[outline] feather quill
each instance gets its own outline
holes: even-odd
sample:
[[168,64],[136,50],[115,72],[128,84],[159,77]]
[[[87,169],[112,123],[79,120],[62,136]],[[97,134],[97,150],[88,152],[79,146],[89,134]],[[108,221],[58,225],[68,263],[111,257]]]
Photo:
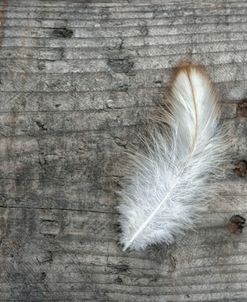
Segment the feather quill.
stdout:
[[125,249],[140,250],[145,249],[148,245],[162,243],[170,244],[174,241],[176,236],[193,227],[199,213],[205,209],[209,200],[216,192],[212,178],[216,173],[217,169],[222,163],[225,157],[225,128],[219,125],[220,111],[218,103],[218,99],[211,82],[204,68],[193,64],[183,64],[178,67],[172,78],[169,94],[166,101],[166,109],[160,109],[158,118],[148,137],[143,139],[146,146],[146,150],[138,153],[130,154],[130,158],[128,170],[123,188],[120,193],[121,200],[119,207],[121,232],[120,241]]

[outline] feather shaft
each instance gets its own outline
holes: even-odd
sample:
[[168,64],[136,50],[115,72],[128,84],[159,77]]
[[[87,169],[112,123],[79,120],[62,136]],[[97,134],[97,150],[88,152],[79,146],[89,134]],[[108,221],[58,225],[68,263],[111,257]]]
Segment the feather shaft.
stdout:
[[171,192],[170,190],[165,197],[156,208],[146,220],[140,227],[127,244],[124,246],[123,251],[125,251],[132,243],[135,239],[143,230],[152,219],[157,213],[162,206],[164,202],[168,199],[172,192],[172,191],[176,184],[171,188]]

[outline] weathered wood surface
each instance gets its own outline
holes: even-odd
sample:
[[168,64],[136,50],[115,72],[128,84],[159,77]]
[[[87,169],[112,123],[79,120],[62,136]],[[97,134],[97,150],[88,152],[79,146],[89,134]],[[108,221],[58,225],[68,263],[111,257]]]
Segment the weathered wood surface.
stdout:
[[223,96],[224,119],[228,120],[233,137],[233,156],[226,170],[231,172],[238,161],[246,159],[247,35],[247,1],[174,1],[151,0],[133,1],[81,1],[1,0],[0,12],[0,156],[1,160],[0,193],[0,301],[100,301],[104,302],[227,301],[247,301],[247,232],[232,235],[225,226],[233,213],[246,217],[247,210],[245,170],[236,168],[234,174],[226,176],[221,200],[215,200],[203,216],[196,232],[190,232],[171,247],[151,248],[145,252],[122,252],[117,242],[117,199],[114,192],[121,184],[122,173],[118,164],[124,156],[125,148],[136,141],[136,134],[142,131],[146,118],[160,102],[170,70],[178,61],[188,55],[206,65],[215,83]]

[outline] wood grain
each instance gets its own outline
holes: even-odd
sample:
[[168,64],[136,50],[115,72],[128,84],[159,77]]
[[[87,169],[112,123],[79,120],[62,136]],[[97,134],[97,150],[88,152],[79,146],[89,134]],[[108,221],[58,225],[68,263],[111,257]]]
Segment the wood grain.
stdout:
[[[0,0],[0,7],[0,188],[0,301],[39,301],[142,302],[223,301],[239,302],[247,301],[247,243],[246,230],[237,234],[230,233],[227,227],[231,215],[247,216],[246,198],[247,194],[245,173],[235,173],[238,162],[246,160],[247,143],[246,114],[247,84],[247,2],[237,0],[180,1],[142,0],[127,1],[32,0]],[[169,247],[152,247],[144,252],[123,252],[118,244],[118,220],[116,191],[121,185],[122,179],[121,162],[125,156],[125,151],[131,144],[138,145],[137,134],[142,132],[147,118],[161,103],[171,69],[182,59],[190,57],[206,66],[217,88],[222,96],[223,118],[229,125],[232,136],[232,157],[225,169],[225,178],[222,182],[222,198],[212,202],[197,227],[197,231],[178,238],[176,244]]]

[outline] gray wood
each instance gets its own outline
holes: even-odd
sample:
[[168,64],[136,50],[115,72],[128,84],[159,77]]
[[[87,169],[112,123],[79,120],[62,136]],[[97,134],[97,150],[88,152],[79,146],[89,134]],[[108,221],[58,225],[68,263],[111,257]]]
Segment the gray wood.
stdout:
[[[149,0],[120,1],[38,0],[0,0],[0,13],[0,230],[0,301],[97,301],[112,302],[247,301],[247,232],[232,234],[227,227],[230,217],[235,214],[247,217],[246,167],[244,161],[239,167],[238,162],[246,160],[247,34],[247,2],[238,0],[205,1]],[[189,57],[207,66],[211,76],[222,96],[223,117],[229,124],[232,135],[232,157],[225,170],[225,179],[222,183],[222,198],[214,201],[203,215],[195,232],[189,232],[170,247],[152,247],[144,252],[123,252],[118,244],[118,222],[116,190],[121,186],[122,173],[120,164],[130,144],[138,144],[137,135],[143,131],[146,119],[161,102],[171,69],[182,59]]]

